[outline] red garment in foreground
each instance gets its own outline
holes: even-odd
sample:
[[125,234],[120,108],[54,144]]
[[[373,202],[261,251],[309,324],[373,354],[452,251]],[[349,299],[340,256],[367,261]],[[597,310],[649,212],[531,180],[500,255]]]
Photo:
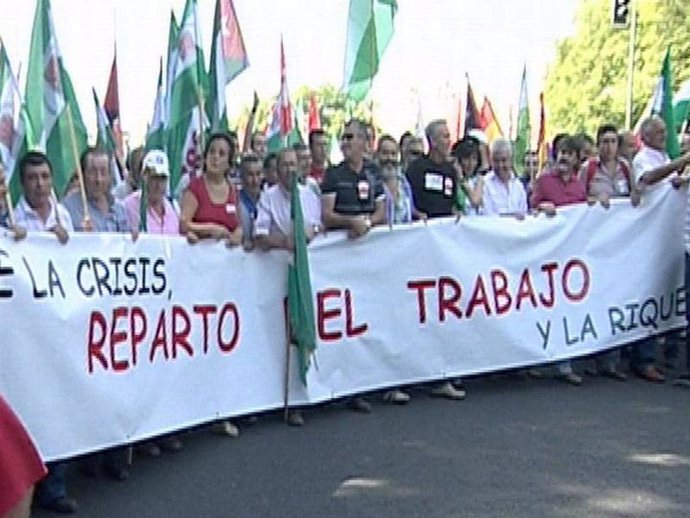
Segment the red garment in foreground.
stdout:
[[24,497],[28,489],[45,476],[46,469],[25,429],[2,397],[0,395],[0,516],[14,508]]

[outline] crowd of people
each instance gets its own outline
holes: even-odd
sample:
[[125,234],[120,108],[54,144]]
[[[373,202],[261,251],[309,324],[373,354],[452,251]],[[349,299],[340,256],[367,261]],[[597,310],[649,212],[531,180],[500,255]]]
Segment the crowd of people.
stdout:
[[[9,206],[4,172],[0,171],[0,223],[18,240],[35,231],[51,232],[66,247],[72,232],[130,232],[135,240],[141,232],[184,236],[191,245],[203,240],[218,240],[253,253],[274,249],[294,250],[291,206],[292,179],[296,174],[307,242],[325,230],[342,229],[352,240],[363,239],[373,227],[448,217],[478,217],[494,215],[523,219],[532,212],[554,215],[560,206],[581,203],[609,205],[613,198],[627,198],[635,207],[648,189],[668,177],[675,188],[687,184],[690,162],[690,134],[682,135],[682,156],[672,161],[665,150],[667,128],[661,118],[651,117],[641,125],[641,146],[632,132],[620,132],[613,124],[599,127],[595,140],[585,135],[559,135],[553,140],[552,154],[544,165],[533,150],[527,153],[517,175],[511,142],[501,137],[488,144],[482,134],[471,134],[452,144],[446,121],[436,119],[426,127],[426,142],[407,132],[398,140],[387,134],[376,139],[373,125],[354,119],[345,124],[340,139],[343,162],[328,164],[328,135],[322,130],[310,131],[308,142],[268,154],[264,133],[252,132],[242,154],[236,133],[216,133],[206,138],[202,168],[194,178],[183,178],[177,196],[171,196],[169,160],[163,151],[136,149],[129,154],[127,181],[113,188],[109,155],[93,147],[83,153],[80,163],[83,181],[71,182],[60,201],[54,190],[52,164],[45,154],[31,150],[20,159],[19,170],[22,195],[15,207]],[[66,462],[50,463],[47,475],[37,487],[36,504],[59,513],[75,513],[77,502],[68,495],[65,479]],[[664,382],[663,365],[657,365],[658,338],[649,338],[633,344],[629,357],[630,372],[649,382]],[[120,447],[92,456],[80,463],[82,471],[92,476],[102,471],[115,481],[128,479],[130,448]],[[586,373],[626,381],[620,348],[588,359]],[[138,453],[153,456],[182,449],[182,436],[174,434],[137,446]],[[431,395],[460,401],[467,394],[460,379],[444,380],[429,388]],[[569,360],[556,364],[556,378],[577,387],[584,381]],[[689,335],[666,337],[664,361],[669,364],[678,363],[680,348]],[[399,387],[384,392],[383,400],[396,405],[410,402],[410,394]],[[348,406],[359,412],[372,411],[366,396],[358,395],[348,400]],[[686,276],[690,275],[690,207],[685,228]],[[214,426],[222,434],[238,436],[238,425],[226,419]],[[287,422],[298,427],[305,422],[299,409],[292,409]],[[532,367],[524,373],[538,378],[544,372]],[[0,516],[11,508],[1,498]],[[678,377],[678,382],[690,382],[687,373]],[[23,496],[13,504],[27,506]],[[4,459],[0,443],[0,469]]]

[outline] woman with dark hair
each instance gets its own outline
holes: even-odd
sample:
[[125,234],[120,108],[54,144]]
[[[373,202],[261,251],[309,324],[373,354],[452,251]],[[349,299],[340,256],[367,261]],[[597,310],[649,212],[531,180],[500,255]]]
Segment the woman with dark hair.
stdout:
[[455,208],[464,215],[478,215],[482,214],[483,183],[483,178],[479,172],[481,164],[481,155],[478,141],[471,137],[466,137],[456,143],[453,149],[453,154],[454,164],[457,175],[457,187]]
[[[224,240],[228,247],[242,244],[242,228],[237,191],[228,177],[233,164],[231,162],[234,144],[226,133],[217,133],[210,136],[207,142],[204,154],[204,166],[202,175],[191,180],[181,199],[180,233],[186,236],[189,243],[194,244],[203,239]],[[218,431],[226,435],[234,437],[240,433],[238,429],[230,420],[218,423]]]
[[195,243],[202,239],[224,240],[228,246],[239,245],[242,241],[241,216],[237,206],[238,196],[235,188],[227,176],[232,167],[231,158],[233,145],[228,134],[218,133],[209,137],[204,154],[204,170],[202,175],[191,180],[181,199],[180,233],[186,236],[190,243]]

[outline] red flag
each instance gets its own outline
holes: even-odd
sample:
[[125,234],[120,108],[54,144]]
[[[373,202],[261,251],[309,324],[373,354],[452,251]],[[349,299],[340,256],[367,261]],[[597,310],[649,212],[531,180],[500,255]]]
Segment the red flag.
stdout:
[[321,123],[319,111],[318,106],[316,101],[316,97],[313,93],[310,98],[308,112],[308,129],[310,132],[316,129],[321,129]]
[[282,36],[281,38],[281,79],[280,102],[280,133],[284,138],[293,130],[294,124],[294,117],[290,100],[287,82],[286,63]]
[[503,136],[503,133],[492,106],[488,98],[485,95],[479,118],[481,128],[487,136],[489,143],[498,138]]
[[122,133],[120,121],[120,111],[118,81],[117,62],[116,52],[115,52],[111,68],[104,105],[104,109],[114,136],[116,143],[117,150],[116,151],[119,159],[123,159],[124,155],[123,148]]

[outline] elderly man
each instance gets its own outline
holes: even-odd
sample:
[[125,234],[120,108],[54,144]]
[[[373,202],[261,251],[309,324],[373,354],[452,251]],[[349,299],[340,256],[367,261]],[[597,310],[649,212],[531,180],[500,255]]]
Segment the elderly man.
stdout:
[[431,122],[426,129],[426,136],[429,147],[429,154],[419,158],[411,163],[406,171],[406,175],[411,186],[417,208],[431,218],[449,216],[453,214],[456,186],[456,171],[449,157],[450,143],[450,136],[446,121],[440,119]]
[[[72,220],[66,209],[56,201],[53,189],[53,173],[51,163],[43,153],[32,151],[22,157],[19,164],[19,171],[23,194],[18,203],[15,212],[15,223],[28,231],[53,232],[62,245],[68,242],[68,232],[73,230]],[[36,496],[39,506],[63,514],[73,514],[77,509],[77,502],[67,494],[66,479],[67,464],[60,462],[48,464],[49,471],[47,476],[38,486]]]
[[[293,176],[299,175],[297,154],[292,148],[282,149],[278,154],[278,183],[262,192],[257,207],[257,216],[254,222],[254,236],[256,245],[260,250],[279,249],[290,251],[295,250],[293,221],[291,215],[292,189]],[[321,230],[321,203],[317,195],[307,186],[297,183],[304,224],[304,229],[307,242],[311,241]],[[304,420],[301,411],[297,409],[290,409],[287,415],[287,423],[291,426],[303,426]]]
[[261,188],[263,180],[263,171],[261,161],[254,155],[246,155],[242,157],[240,164],[241,184],[241,189],[239,193],[239,208],[242,225],[243,246],[247,250],[252,249],[254,245],[253,240],[253,223],[257,213],[257,206],[261,192]]
[[88,212],[88,218],[84,211],[83,201],[79,192],[74,192],[68,195],[63,201],[65,207],[71,215],[75,230],[80,231],[113,232],[128,232],[130,229],[125,210],[121,204],[117,203],[111,194],[111,182],[110,165],[107,152],[94,148],[88,148],[82,155],[80,162],[84,180],[84,188],[86,193]]
[[[148,233],[162,235],[174,235],[179,234],[179,220],[177,212],[173,204],[166,196],[168,190],[170,174],[167,155],[161,150],[154,149],[149,151],[143,159],[141,175],[142,189],[136,191],[129,195],[123,202],[127,216],[130,229],[141,229]],[[141,220],[142,211],[145,215],[144,225]],[[144,194],[146,198],[142,201]]]
[[309,145],[309,150],[311,153],[311,165],[309,175],[319,185],[322,183],[328,163],[328,137],[323,129],[315,129],[310,131],[308,139]]
[[[415,207],[429,218],[449,216],[453,214],[456,196],[456,170],[449,158],[450,144],[450,134],[445,120],[439,119],[431,122],[426,129],[426,136],[429,147],[429,154],[413,161],[405,172],[412,190]],[[464,389],[455,387],[450,381],[445,381],[432,389],[431,395],[456,400],[464,399],[466,393]],[[412,141],[407,143],[409,148]]]
[[[648,188],[675,172],[679,173],[690,164],[690,153],[686,153],[676,160],[671,160],[666,151],[666,143],[667,129],[663,119],[657,116],[653,116],[644,120],[641,126],[642,147],[633,160],[633,173],[637,182],[636,189],[643,193]],[[656,339],[650,338],[638,342],[633,349],[632,368],[643,379],[653,382],[665,382],[665,376],[655,367],[656,353]],[[690,260],[688,256],[690,252],[690,233],[686,225],[685,237],[686,257],[686,292],[688,288],[688,284],[690,273]],[[674,185],[678,180],[678,176],[673,179]]]
[[[81,156],[80,163],[83,174],[84,186],[87,201],[88,215],[84,210],[83,200],[79,192],[73,192],[64,199],[63,203],[70,215],[76,231],[93,232],[116,232],[120,233],[129,232],[130,228],[125,209],[120,203],[116,202],[111,193],[111,181],[110,164],[107,153],[100,149],[89,147]],[[117,481],[123,481],[129,478],[129,472],[126,466],[127,448],[116,448],[89,458],[82,468],[88,475],[95,476],[100,463],[107,475]]]
[[507,139],[499,138],[492,142],[490,153],[493,170],[486,174],[484,181],[483,208],[485,215],[497,215],[523,217],[528,211],[526,194],[523,184],[513,171],[512,145]]

